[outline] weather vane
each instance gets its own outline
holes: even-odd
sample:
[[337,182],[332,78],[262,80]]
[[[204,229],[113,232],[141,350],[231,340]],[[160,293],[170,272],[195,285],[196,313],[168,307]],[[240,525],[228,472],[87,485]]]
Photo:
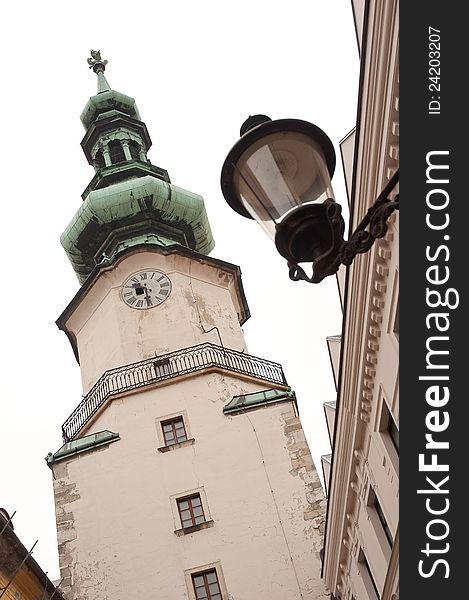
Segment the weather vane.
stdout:
[[105,71],[105,65],[109,62],[106,60],[102,60],[100,50],[96,51],[97,50],[90,50],[91,58],[88,58],[87,61],[91,70],[92,68],[96,74],[98,71]]

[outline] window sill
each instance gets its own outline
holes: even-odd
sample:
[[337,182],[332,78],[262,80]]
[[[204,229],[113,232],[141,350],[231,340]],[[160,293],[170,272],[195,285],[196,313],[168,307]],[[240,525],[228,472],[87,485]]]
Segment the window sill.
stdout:
[[211,527],[215,524],[213,520],[209,520],[202,523],[189,527],[178,529],[173,532],[178,536],[186,535],[197,531]]
[[177,449],[182,447],[191,445],[195,442],[195,438],[190,438],[190,439],[174,444],[173,444],[166,446],[159,447],[156,449],[160,452],[166,452]]

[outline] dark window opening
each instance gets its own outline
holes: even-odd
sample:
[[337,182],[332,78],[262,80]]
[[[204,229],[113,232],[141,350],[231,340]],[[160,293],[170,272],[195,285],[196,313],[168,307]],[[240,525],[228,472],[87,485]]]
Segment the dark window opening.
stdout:
[[381,422],[380,430],[388,433],[392,441],[394,447],[399,454],[399,429],[395,423],[391,413],[388,408],[386,401],[383,398],[383,404]]
[[388,431],[393,442],[393,444],[397,452],[399,453],[399,431],[392,417],[393,416],[390,416],[388,426]]
[[393,331],[397,339],[399,340],[399,301],[398,301],[394,320]]
[[375,593],[377,599],[379,600],[380,596],[370,568],[368,562],[364,553],[362,549],[360,549],[358,560],[359,564],[364,566],[366,571],[367,578],[372,586]]
[[140,148],[138,144],[134,141],[130,141],[129,144],[129,148],[132,159],[140,160]]
[[170,374],[171,372],[171,365],[169,359],[165,359],[163,360],[155,361],[154,364],[155,372],[157,377],[162,377]]
[[105,166],[105,162],[102,150],[98,150],[98,151],[95,156],[95,166],[98,168],[104,168]]
[[215,569],[201,573],[192,574],[192,580],[195,594],[197,600],[222,600],[222,597],[216,570]]
[[111,164],[115,164],[126,160],[124,152],[120,142],[115,140],[108,143]]
[[370,495],[368,504],[375,509],[387,539],[387,540],[392,548],[393,542],[393,537],[385,516],[378,499],[376,495],[373,490],[370,490]]
[[391,547],[392,547],[393,543],[393,537],[390,529],[387,523],[385,516],[379,503],[376,497],[375,499],[375,508],[377,512],[380,521],[382,525],[387,539]]

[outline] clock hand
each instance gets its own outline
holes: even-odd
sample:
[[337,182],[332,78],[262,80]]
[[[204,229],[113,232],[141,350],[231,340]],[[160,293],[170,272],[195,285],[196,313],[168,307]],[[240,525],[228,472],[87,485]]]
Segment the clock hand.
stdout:
[[145,297],[148,307],[151,303],[151,299],[150,298],[148,289],[145,284],[144,289]]

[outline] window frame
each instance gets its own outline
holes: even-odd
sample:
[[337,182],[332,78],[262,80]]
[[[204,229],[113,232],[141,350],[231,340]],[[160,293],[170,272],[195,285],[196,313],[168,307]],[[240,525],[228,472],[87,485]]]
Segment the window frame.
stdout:
[[[172,446],[188,441],[188,437],[184,420],[183,416],[181,415],[160,422],[160,426],[161,426],[164,444],[166,446]],[[164,427],[171,424],[171,429],[173,436],[174,442],[168,442],[168,441]],[[184,439],[178,439],[177,428],[174,423],[180,423],[178,422],[182,423],[182,427]]]
[[220,595],[221,600],[226,600],[230,597],[226,585],[222,568],[220,561],[214,561],[214,562],[186,570],[184,572],[189,600],[199,600],[196,595],[193,582],[193,576],[195,576],[212,571],[215,571],[217,578]]
[[[223,600],[223,598],[218,578],[217,570],[215,568],[206,571],[194,573],[191,575],[192,583],[196,600]],[[204,588],[206,594],[206,598],[199,598],[197,591],[195,578],[200,578],[201,576],[203,580]],[[216,592],[213,596],[209,586],[215,583],[217,584],[218,592]],[[206,576],[210,574],[214,574],[216,581],[209,583]],[[216,599],[215,594],[217,597]]]
[[[178,510],[181,525],[182,529],[187,529],[195,527],[203,524],[207,522],[206,518],[202,498],[199,491],[188,496],[179,497],[176,499],[176,503]],[[193,499],[198,499],[200,504],[199,505],[203,515],[194,515],[194,507],[192,503]],[[184,520],[181,512],[189,510],[190,516],[190,524],[188,525],[183,522],[188,520]],[[187,501],[188,505],[188,509],[182,509],[180,504]],[[202,521],[196,522],[196,520],[201,517],[204,519]]]
[[[164,453],[183,447],[191,445],[196,441],[192,435],[192,434],[187,412],[185,409],[180,411],[160,416],[155,419],[156,432],[158,443],[157,451]],[[163,425],[181,419],[185,430],[186,440],[173,443],[168,445],[163,430]]]
[[[175,535],[180,536],[191,534],[198,531],[209,528],[214,526],[214,522],[210,510],[207,499],[207,497],[204,486],[197,488],[180,492],[169,497],[173,517],[174,531]],[[203,511],[204,521],[197,524],[184,527],[182,521],[179,509],[178,501],[183,501],[188,498],[196,496],[197,494],[200,498],[202,511]]]
[[366,589],[370,599],[373,597],[377,600],[382,599],[380,594],[371,569],[366,556],[364,549],[360,545],[357,558],[357,565],[360,571],[362,582]]
[[383,394],[382,397],[382,402],[379,421],[379,432],[388,438],[391,445],[398,460],[399,458],[399,429],[395,421],[392,413]]
[[141,146],[138,142],[132,139],[128,141],[129,151],[132,158],[132,160],[141,160],[140,155]]
[[[367,507],[369,516],[374,530],[380,544],[382,545],[381,540],[385,539],[391,550],[394,543],[394,536],[391,529],[380,501],[375,489],[370,485],[368,492]],[[380,534],[382,530],[383,535]],[[375,518],[371,517],[375,516]]]
[[[399,269],[395,268],[390,291],[390,301],[388,314],[386,318],[387,320],[387,325],[386,330],[390,337],[395,348],[398,352],[399,346],[399,331],[400,327],[399,316]],[[391,283],[391,278],[389,280]]]
[[122,144],[122,140],[118,139],[113,139],[108,142],[108,148],[111,165],[119,164],[126,161],[124,149]]
[[102,148],[99,148],[95,154],[94,159],[94,164],[95,168],[101,169],[106,167],[106,161],[105,163],[104,153]]
[[391,548],[393,547],[394,541],[393,535],[390,528],[378,498],[376,494],[375,495],[373,507],[375,509],[382,527],[386,538]]

